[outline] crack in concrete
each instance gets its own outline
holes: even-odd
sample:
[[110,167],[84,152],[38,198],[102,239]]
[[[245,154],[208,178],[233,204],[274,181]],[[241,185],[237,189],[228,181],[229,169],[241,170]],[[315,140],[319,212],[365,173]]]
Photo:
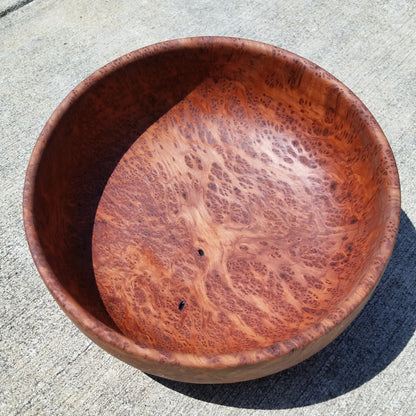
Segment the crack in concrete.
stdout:
[[35,0],[21,0],[10,6],[4,10],[0,11],[0,18],[2,18],[15,11],[34,1]]

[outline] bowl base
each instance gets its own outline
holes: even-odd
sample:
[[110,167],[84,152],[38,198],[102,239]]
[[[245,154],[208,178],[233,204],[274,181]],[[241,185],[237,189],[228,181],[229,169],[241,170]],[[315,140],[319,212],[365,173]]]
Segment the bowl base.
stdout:
[[357,273],[362,246],[356,241],[358,214],[351,210],[351,199],[360,189],[347,178],[345,158],[350,157],[344,146],[325,140],[325,134],[304,134],[314,127],[310,117],[294,119],[293,115],[307,112],[307,103],[284,102],[246,80],[244,84],[229,79],[209,77],[144,132],[125,154],[109,179],[96,213],[93,237],[93,260],[96,280],[102,298],[110,315],[123,333],[141,345],[185,353],[222,354],[268,347],[297,335],[320,322],[349,290],[352,275]]

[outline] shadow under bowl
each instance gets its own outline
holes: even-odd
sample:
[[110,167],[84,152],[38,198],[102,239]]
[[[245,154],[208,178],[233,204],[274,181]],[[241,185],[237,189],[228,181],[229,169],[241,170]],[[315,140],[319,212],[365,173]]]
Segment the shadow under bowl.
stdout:
[[49,119],[36,144],[27,171],[24,193],[24,223],[29,246],[42,278],[61,308],[88,337],[113,355],[151,374],[176,380],[200,383],[237,382],[261,377],[288,368],[316,353],[340,334],[357,315],[374,291],[392,252],[400,218],[400,191],[397,169],[389,144],[370,112],[352,92],[324,70],[300,57],[273,46],[236,38],[205,37],[167,41],[125,55],[92,74],[69,94]]

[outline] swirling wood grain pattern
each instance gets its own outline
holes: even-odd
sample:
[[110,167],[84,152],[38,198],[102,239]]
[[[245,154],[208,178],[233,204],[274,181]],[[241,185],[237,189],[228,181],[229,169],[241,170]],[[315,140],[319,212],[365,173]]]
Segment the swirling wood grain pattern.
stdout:
[[[343,330],[364,305],[379,280],[393,248],[400,210],[399,184],[394,159],[384,135],[366,108],[349,90],[322,69],[301,58],[271,46],[236,39],[202,38],[167,42],[124,56],[85,81],[60,107],[45,128],[29,167],[25,198],[26,229],[32,252],[46,284],[71,318],[92,339],[113,354],[146,371],[169,378],[198,382],[231,382],[263,376],[295,364],[322,348]],[[104,309],[93,282],[94,275],[104,304]],[[90,254],[92,230],[92,261]]]

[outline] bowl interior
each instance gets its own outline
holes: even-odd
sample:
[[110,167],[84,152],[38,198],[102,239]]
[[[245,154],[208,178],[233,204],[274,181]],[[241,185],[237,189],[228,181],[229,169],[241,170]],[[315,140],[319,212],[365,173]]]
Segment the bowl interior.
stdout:
[[392,154],[377,124],[356,97],[324,71],[303,59],[275,48],[225,42],[216,46],[205,43],[171,47],[157,46],[119,61],[88,79],[62,104],[43,132],[47,139],[33,177],[33,219],[41,248],[55,279],[90,315],[142,345],[162,350],[212,355],[266,348],[296,337],[323,322],[341,321],[357,306],[377,282],[388,259],[397,229],[398,203],[393,208],[391,187],[398,187]]

